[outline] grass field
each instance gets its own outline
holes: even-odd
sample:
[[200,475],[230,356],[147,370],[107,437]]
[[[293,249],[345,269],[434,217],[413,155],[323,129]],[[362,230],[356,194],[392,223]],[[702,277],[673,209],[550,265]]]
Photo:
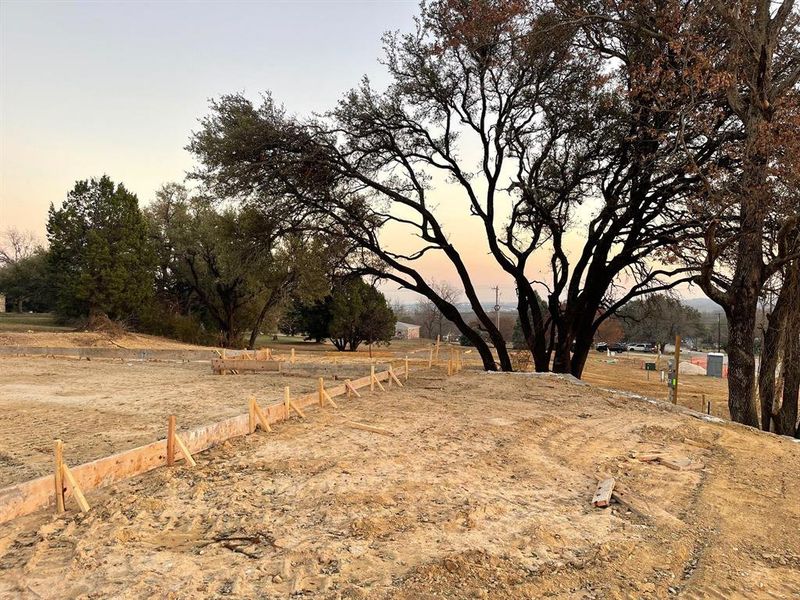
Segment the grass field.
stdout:
[[43,332],[73,331],[73,327],[61,325],[57,323],[54,315],[50,313],[7,313],[0,313],[0,332],[26,332],[28,331]]

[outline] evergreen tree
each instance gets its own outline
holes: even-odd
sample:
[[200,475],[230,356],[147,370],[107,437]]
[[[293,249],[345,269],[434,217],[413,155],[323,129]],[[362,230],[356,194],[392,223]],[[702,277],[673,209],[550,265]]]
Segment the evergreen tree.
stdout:
[[154,258],[148,239],[146,223],[139,209],[137,197],[121,184],[116,185],[107,175],[99,179],[78,181],[60,208],[50,207],[47,228],[50,245],[49,264],[56,301],[56,310],[63,317],[98,316],[104,314],[113,319],[129,318],[135,316],[149,303],[153,292]]
[[396,319],[384,295],[358,277],[346,281],[335,287],[331,296],[330,308],[329,337],[338,350],[356,351],[361,343],[371,344],[381,342],[388,343],[394,335]]

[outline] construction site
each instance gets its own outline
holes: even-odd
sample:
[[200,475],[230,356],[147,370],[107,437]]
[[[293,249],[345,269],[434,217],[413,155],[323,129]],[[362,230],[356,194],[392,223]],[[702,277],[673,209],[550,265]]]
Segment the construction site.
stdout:
[[[197,598],[218,597],[287,598],[796,598],[800,591],[800,444],[699,411],[625,391],[647,377],[632,364],[623,378],[624,363],[595,359],[584,382],[565,376],[483,372],[467,349],[425,344],[350,354],[281,350],[227,354],[137,335],[108,342],[56,334],[5,334],[0,389],[3,414],[0,423],[0,597]],[[145,345],[183,358],[136,359]],[[686,388],[711,392],[700,375],[683,377]],[[39,342],[47,353],[17,355],[14,349]],[[622,383],[615,391],[603,377]]]

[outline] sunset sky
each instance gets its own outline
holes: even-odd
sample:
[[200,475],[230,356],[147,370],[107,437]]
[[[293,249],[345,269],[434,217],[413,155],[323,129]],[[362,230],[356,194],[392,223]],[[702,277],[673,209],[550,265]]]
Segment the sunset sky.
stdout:
[[[387,81],[379,61],[383,31],[411,29],[418,6],[416,1],[374,2],[114,2],[2,2],[0,8],[0,230],[12,226],[44,237],[48,204],[60,202],[76,180],[107,174],[136,193],[143,205],[151,201],[157,188],[169,181],[181,181],[193,163],[184,148],[199,118],[207,113],[208,99],[239,91],[255,100],[267,89],[292,112],[306,114],[331,108],[340,96],[367,74],[379,89]],[[495,300],[491,287],[500,283],[503,302],[514,302],[513,286],[497,271],[482,245],[473,243],[475,226],[468,217],[454,215],[445,219],[453,238],[474,271],[481,298]],[[425,266],[428,277],[456,282],[442,261],[432,260]],[[414,298],[388,290],[392,296],[406,301]]]

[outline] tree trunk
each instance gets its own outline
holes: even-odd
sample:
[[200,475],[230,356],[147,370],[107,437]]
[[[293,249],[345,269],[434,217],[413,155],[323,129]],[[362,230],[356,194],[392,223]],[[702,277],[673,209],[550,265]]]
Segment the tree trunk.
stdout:
[[[790,277],[785,280],[779,293],[773,309],[767,317],[767,328],[763,337],[763,344],[758,375],[758,388],[761,413],[761,426],[764,431],[770,431],[778,383],[776,379],[776,372],[778,368],[779,359],[787,343],[787,336],[790,332],[791,306],[791,298],[793,294],[793,282]],[[783,359],[784,365],[786,360],[784,355]]]
[[783,378],[784,382],[782,404],[777,413],[773,418],[775,426],[775,433],[782,435],[800,437],[800,429],[797,425],[798,415],[798,403],[800,399],[800,332],[795,328],[787,335],[786,339],[783,366],[784,364]]
[[781,328],[774,310],[768,317],[768,327],[764,334],[764,339],[758,374],[758,393],[761,412],[761,428],[765,431],[770,431],[776,390],[776,371],[778,364],[779,352],[781,344]]
[[265,302],[260,312],[251,332],[247,348],[250,350],[254,350],[256,341],[260,331],[261,326],[269,310],[277,304],[276,300],[278,295],[275,293],[271,293]]
[[581,379],[585,365],[592,347],[594,336],[593,330],[588,330],[592,333],[584,334],[580,334],[576,337],[575,350],[572,355],[570,367],[570,373],[576,378]]
[[754,303],[751,310],[750,302],[737,302],[727,313],[729,325],[729,342],[728,346],[729,366],[728,386],[729,396],[729,410],[731,417],[734,421],[755,427],[759,426],[758,412],[755,400],[755,361],[753,353],[756,309]]

